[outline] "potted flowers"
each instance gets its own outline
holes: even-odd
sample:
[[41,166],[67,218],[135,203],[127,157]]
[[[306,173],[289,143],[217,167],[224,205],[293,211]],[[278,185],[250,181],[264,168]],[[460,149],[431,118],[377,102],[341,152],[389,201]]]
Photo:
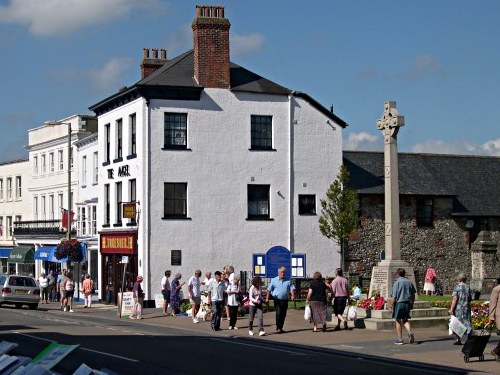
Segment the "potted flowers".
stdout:
[[79,262],[83,260],[83,256],[80,245],[79,241],[75,239],[71,239],[69,240],[65,239],[58,244],[56,248],[55,255],[56,259],[60,260],[66,258],[71,262]]
[[358,301],[357,307],[362,308],[366,310],[366,316],[369,317],[371,316],[371,310],[381,310],[384,308],[385,302],[385,298],[381,296],[379,291],[373,291],[372,296],[366,299]]

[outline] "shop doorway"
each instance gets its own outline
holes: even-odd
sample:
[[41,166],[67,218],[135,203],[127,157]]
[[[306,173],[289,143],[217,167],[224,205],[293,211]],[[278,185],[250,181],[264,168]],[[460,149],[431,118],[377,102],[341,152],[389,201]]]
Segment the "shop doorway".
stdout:
[[[122,287],[125,265],[122,254],[102,254],[103,274],[103,284],[101,288],[103,299],[106,304],[116,304],[118,300],[117,295],[122,292]],[[138,267],[137,260],[137,256],[128,256],[128,262],[125,274],[125,287],[124,291],[130,291],[132,290]]]

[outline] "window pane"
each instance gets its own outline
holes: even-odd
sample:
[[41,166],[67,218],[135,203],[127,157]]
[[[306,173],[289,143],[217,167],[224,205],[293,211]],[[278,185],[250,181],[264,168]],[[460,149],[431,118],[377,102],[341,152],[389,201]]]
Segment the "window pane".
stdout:
[[272,116],[263,116],[251,115],[251,149],[272,149]]
[[164,218],[178,218],[187,217],[187,183],[164,183]]
[[270,217],[269,208],[269,195],[270,185],[248,185],[248,218],[252,219],[264,219]]
[[187,148],[187,114],[171,113],[165,113],[164,122],[164,148],[171,149],[183,149]]

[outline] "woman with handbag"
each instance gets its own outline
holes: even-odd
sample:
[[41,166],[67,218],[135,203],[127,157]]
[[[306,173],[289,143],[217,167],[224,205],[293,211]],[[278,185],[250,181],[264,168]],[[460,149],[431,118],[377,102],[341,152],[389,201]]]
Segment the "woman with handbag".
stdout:
[[315,272],[313,275],[313,280],[311,281],[306,300],[308,302],[310,302],[311,312],[311,316],[313,323],[313,332],[318,332],[318,326],[322,326],[322,331],[325,332],[326,330],[326,317],[327,297],[327,293],[328,285],[322,280],[322,276],[320,272]]
[[[453,298],[451,306],[449,311],[450,315],[453,315],[467,328],[466,333],[468,334],[472,331],[471,314],[471,307],[472,295],[471,291],[470,286],[465,283],[467,279],[466,275],[464,273],[460,273],[457,278],[458,284],[454,288],[452,294]],[[454,333],[456,339],[453,345],[462,345],[461,338],[458,334]]]

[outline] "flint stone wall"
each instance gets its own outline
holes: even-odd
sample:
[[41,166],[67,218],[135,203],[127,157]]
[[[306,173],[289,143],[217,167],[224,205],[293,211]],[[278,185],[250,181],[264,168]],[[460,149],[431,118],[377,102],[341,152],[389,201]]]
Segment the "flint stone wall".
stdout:
[[[432,227],[417,227],[416,222],[416,199],[411,197],[401,197],[400,205],[401,258],[414,268],[418,292],[422,293],[425,274],[428,267],[432,264],[436,270],[438,280],[442,285],[444,294],[450,294],[456,284],[457,273],[464,272],[470,277],[472,270],[472,254],[469,242],[469,232],[465,225],[467,218],[451,218],[452,200],[445,198],[434,198],[434,221]],[[384,227],[384,196],[371,196],[369,197],[360,197],[360,202],[362,218],[360,228],[353,234],[349,240],[346,259],[350,274],[356,274],[365,278],[371,278],[372,269],[380,260],[380,252],[385,248]],[[492,258],[497,260],[486,265],[488,274],[495,278],[500,278],[500,263],[498,259],[499,250]],[[497,247],[500,240],[500,219],[490,220],[490,232],[492,241],[496,241]]]

